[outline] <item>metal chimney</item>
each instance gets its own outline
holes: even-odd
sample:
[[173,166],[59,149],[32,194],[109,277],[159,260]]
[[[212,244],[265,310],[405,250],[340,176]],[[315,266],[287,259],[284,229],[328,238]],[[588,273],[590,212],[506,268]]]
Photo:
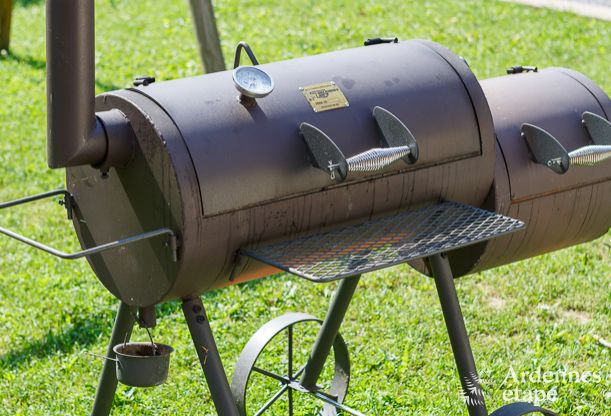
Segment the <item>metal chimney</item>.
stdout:
[[[131,129],[128,121],[122,113],[115,111],[95,114],[95,50],[94,27],[94,0],[46,0],[47,46],[47,111],[48,163],[51,168],[85,165],[99,166],[105,170],[109,167],[124,164],[130,159],[133,146]],[[113,131],[112,136],[113,144],[107,132]]]

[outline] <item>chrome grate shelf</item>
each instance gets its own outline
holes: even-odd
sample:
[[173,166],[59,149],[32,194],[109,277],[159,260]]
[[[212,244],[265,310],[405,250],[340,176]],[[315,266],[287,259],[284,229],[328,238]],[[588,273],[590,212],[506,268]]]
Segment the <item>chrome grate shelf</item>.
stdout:
[[326,282],[377,270],[484,241],[518,230],[524,226],[521,221],[463,204],[454,202],[443,202],[438,204],[379,218],[363,223],[291,240],[251,246],[240,250],[240,254],[263,262],[285,271],[316,282]]

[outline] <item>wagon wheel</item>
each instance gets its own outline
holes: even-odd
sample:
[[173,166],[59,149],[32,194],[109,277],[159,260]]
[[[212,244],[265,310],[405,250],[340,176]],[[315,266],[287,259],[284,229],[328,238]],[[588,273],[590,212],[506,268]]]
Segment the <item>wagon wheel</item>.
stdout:
[[557,414],[547,409],[542,408],[534,405],[530,403],[522,402],[518,402],[514,403],[508,404],[500,408],[493,412],[490,416],[522,416],[535,413],[538,413],[549,416],[558,416]]
[[[347,393],[350,370],[349,358],[346,344],[339,333],[335,339],[332,353],[328,356],[334,358],[334,366],[327,360],[327,366],[320,379],[318,388],[314,391],[307,390],[299,385],[299,380],[312,347],[314,339],[322,321],[310,315],[302,313],[288,313],[266,323],[253,335],[244,348],[236,364],[231,385],[231,389],[239,411],[240,416],[258,416],[273,408],[270,414],[285,414],[293,416],[298,403],[312,395],[323,402],[321,407],[318,401],[316,411],[319,416],[335,416],[338,411],[335,405],[328,404],[334,402],[341,405]],[[294,391],[309,393],[295,398]],[[307,344],[298,338],[304,334]],[[252,393],[247,401],[247,391]]]

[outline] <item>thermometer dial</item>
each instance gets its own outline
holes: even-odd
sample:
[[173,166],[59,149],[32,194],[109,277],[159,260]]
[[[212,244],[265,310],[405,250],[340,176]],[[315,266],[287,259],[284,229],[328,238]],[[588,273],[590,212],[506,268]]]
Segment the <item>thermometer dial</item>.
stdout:
[[269,74],[262,70],[253,66],[239,66],[233,70],[233,81],[238,91],[245,96],[253,98],[261,98],[266,96],[271,93],[274,87],[274,83],[273,80]]

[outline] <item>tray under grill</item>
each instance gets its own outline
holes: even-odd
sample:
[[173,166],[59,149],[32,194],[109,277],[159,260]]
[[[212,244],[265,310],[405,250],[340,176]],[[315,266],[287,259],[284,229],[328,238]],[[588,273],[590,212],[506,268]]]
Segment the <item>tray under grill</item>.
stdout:
[[375,219],[367,222],[301,238],[248,247],[240,250],[240,254],[263,262],[306,279],[318,282],[330,281],[373,271],[451,250],[487,240],[518,230],[524,226],[521,221],[470,206],[454,202],[443,202],[438,204]]

